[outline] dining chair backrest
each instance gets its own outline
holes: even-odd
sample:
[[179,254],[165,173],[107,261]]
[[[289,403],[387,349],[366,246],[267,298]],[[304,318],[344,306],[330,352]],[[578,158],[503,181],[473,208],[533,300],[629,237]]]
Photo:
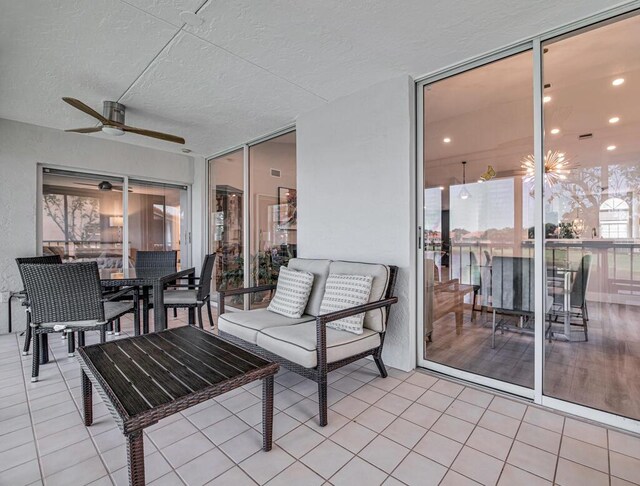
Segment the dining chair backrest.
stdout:
[[570,293],[570,301],[572,306],[581,307],[584,305],[586,298],[586,293],[589,280],[592,255],[588,254],[583,256],[577,269],[576,270]]
[[485,260],[485,265],[490,266],[491,264],[492,259],[491,255],[488,250],[484,250]]
[[478,260],[474,251],[470,251],[469,257],[470,261],[470,280],[469,284],[474,285],[480,285],[480,271],[479,264]]
[[177,266],[177,251],[174,250],[170,251],[138,251],[136,255],[135,269],[145,268],[163,268],[176,270]]
[[62,259],[60,255],[44,255],[46,256],[24,257],[20,257],[16,258],[16,261],[22,281],[23,285],[23,289],[27,290],[24,282],[24,278],[22,266],[25,264],[62,264]]
[[534,259],[525,257],[508,257],[496,256],[492,258],[491,280],[492,284],[491,288],[492,304],[495,310],[510,311],[520,314],[532,314],[535,310],[535,302]]
[[23,264],[23,271],[25,284],[30,306],[32,322],[37,324],[56,322],[91,321],[104,322],[104,310],[98,266],[96,262],[84,262],[80,263],[69,263],[57,265],[43,264]]
[[213,270],[216,254],[207,254],[205,257],[200,275],[199,281],[200,285],[198,292],[197,298],[201,301],[210,295],[211,289],[211,283]]

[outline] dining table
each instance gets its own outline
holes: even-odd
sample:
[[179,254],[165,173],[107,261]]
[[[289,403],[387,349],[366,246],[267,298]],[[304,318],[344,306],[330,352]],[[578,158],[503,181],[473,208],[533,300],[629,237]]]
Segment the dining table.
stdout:
[[[181,279],[188,279],[189,285],[195,285],[195,268],[193,267],[178,270],[174,268],[150,267],[146,268],[116,268],[112,269],[106,268],[99,270],[102,288],[112,288],[133,286],[141,289],[142,305],[142,332],[145,334],[149,332],[149,308],[152,303],[154,310],[153,318],[154,324],[154,333],[167,329],[166,313],[164,311],[164,290],[167,285]],[[195,324],[195,314],[190,308],[189,317],[189,324]]]

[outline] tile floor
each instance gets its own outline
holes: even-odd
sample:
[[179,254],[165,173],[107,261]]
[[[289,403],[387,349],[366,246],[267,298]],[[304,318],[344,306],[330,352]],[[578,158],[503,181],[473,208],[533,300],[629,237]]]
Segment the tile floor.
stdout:
[[[153,485],[323,485],[473,485],[620,485],[640,484],[640,438],[592,424],[422,372],[406,372],[390,369],[388,379],[379,379],[373,362],[364,359],[330,374],[330,399],[329,426],[318,428],[315,384],[294,374],[282,371],[276,378],[274,449],[268,453],[261,452],[261,388],[259,383],[235,391],[171,417],[146,430],[145,445],[147,482]],[[94,425],[86,429],[81,420],[79,367],[75,359],[66,357],[66,344],[56,335],[50,336],[51,362],[41,367],[40,382],[30,383],[30,356],[21,357],[22,336],[0,335],[0,485],[127,485],[127,471],[123,437],[97,395],[94,399]],[[183,315],[171,320],[170,326],[185,325]],[[127,321],[124,335],[132,329]]]

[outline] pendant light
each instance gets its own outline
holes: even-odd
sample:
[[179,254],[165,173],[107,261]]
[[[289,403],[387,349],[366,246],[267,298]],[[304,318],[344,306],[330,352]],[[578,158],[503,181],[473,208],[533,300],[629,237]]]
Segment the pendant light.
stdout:
[[472,196],[466,187],[466,166],[467,162],[466,161],[462,161],[463,173],[463,186],[459,193],[458,197],[463,200],[469,199]]

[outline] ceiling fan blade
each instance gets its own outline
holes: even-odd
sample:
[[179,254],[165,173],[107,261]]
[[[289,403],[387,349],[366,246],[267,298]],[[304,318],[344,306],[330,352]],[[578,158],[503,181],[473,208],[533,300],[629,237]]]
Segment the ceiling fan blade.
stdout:
[[118,127],[125,131],[145,136],[159,139],[175,143],[181,144],[185,144],[184,138],[169,134],[143,129],[132,127],[125,125],[118,125]]
[[99,113],[88,106],[82,102],[76,99],[68,97],[63,97],[62,100],[79,110],[95,118],[104,124],[108,124],[109,120]]
[[102,129],[101,125],[100,127],[89,127],[85,128],[71,129],[65,130],[66,132],[85,133],[92,133],[97,132],[102,130]]

